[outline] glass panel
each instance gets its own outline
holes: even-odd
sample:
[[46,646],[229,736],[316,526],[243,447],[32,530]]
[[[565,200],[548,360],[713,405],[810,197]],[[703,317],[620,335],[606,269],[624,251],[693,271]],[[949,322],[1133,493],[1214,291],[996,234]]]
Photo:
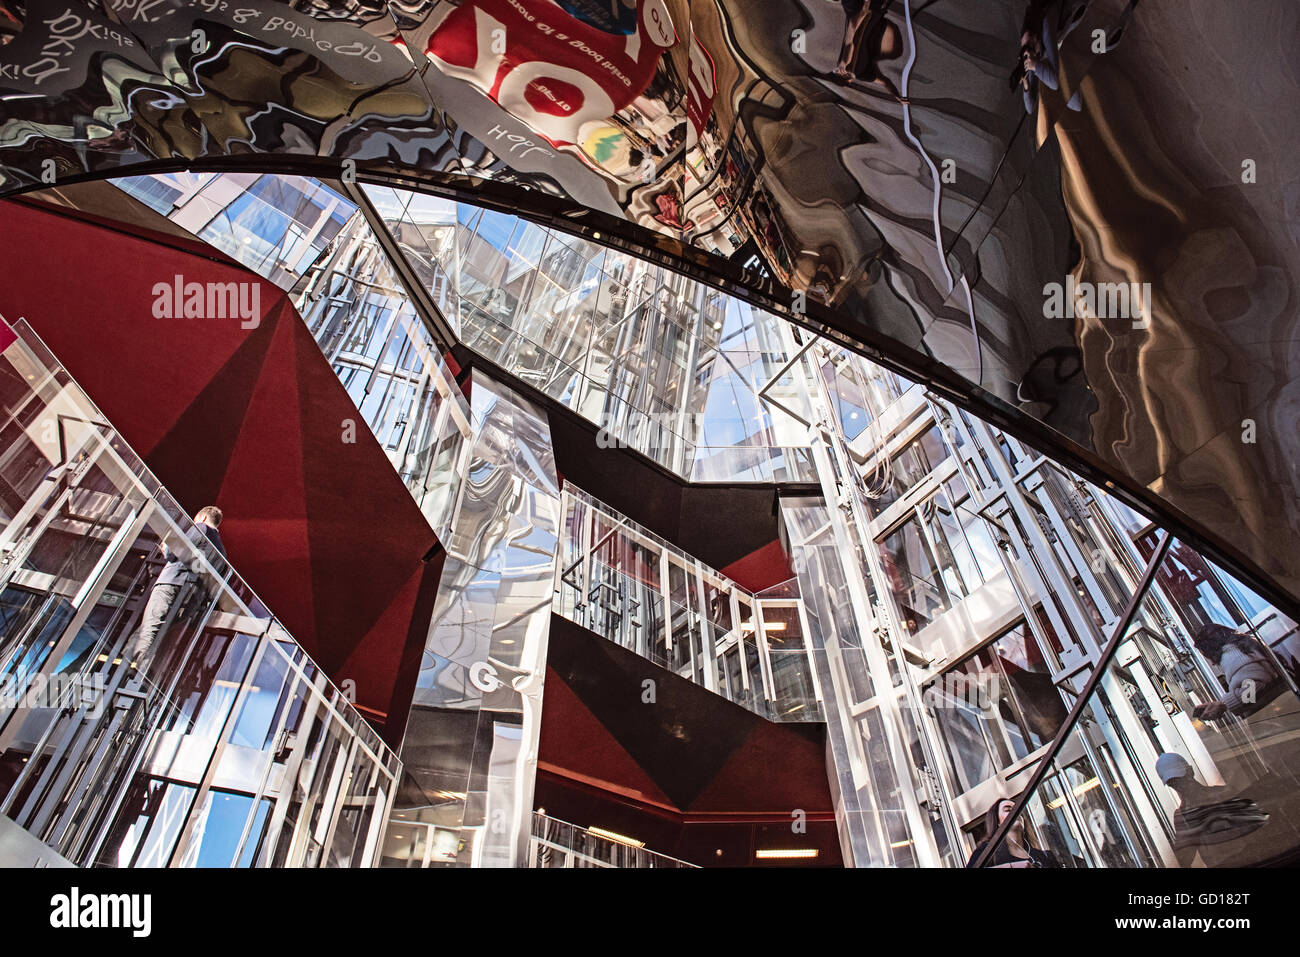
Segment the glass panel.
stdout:
[[199,813],[196,826],[188,849],[181,859],[182,866],[228,868],[234,864],[236,852],[254,803],[251,795],[212,790],[207,794],[204,806]]
[[[1256,637],[1210,622],[1194,635],[1193,649],[1182,651],[1178,635],[1156,627],[1156,598],[1147,596],[1140,615],[1146,623],[1135,623],[1090,699],[1064,753],[1084,751],[1096,757],[1071,759],[1058,783],[1040,793],[1049,808],[1071,807],[1071,818],[1060,822],[1076,860],[1089,866],[1256,866],[1294,862],[1300,851],[1300,702],[1267,646]],[[1159,576],[1175,578],[1186,565],[1185,556],[1170,554]]]
[[[0,586],[0,680],[18,678],[23,695],[0,699],[0,811],[79,866],[167,866],[189,813],[196,810],[181,863],[198,866],[269,863],[262,844],[274,821],[296,825],[293,809],[240,792],[273,783],[273,768],[306,770],[306,783],[294,799],[318,806],[331,779],[313,779],[315,737],[297,735],[308,700],[318,709],[328,697],[343,714],[332,720],[339,740],[368,746],[378,759],[358,748],[350,799],[359,808],[382,802],[385,813],[398,761],[332,685],[313,686],[317,670],[230,567],[211,533],[194,524],[81,393],[19,324],[20,339],[0,353],[0,387],[26,422],[35,426],[1,477]],[[240,691],[246,692],[227,741],[221,739]],[[64,424],[47,442],[42,420]],[[222,788],[209,790],[204,781],[211,768]],[[293,862],[317,862],[302,846]],[[253,675],[248,670],[260,647],[265,656]],[[286,735],[274,733],[284,718]]]
[[878,547],[881,563],[892,592],[902,625],[909,634],[916,634],[949,606],[948,596],[936,573],[936,564],[929,545],[922,532],[917,518],[912,516],[878,542]]
[[[155,809],[151,807],[144,812],[148,817],[147,830],[139,851],[131,862],[133,867],[166,867],[169,861],[195,792],[195,788],[173,783],[165,783],[155,792],[161,797]],[[122,854],[128,850],[124,841]],[[119,866],[123,858],[119,855]]]
[[890,458],[883,493],[867,500],[871,517],[878,516],[946,459],[948,454],[941,428],[935,423],[900,451]]
[[1052,679],[1049,667],[1033,635],[1022,621],[990,646],[1000,680],[998,707],[1005,720],[1014,724],[1017,730],[1012,736],[1014,741],[1022,742],[1016,750],[1024,749],[1018,758],[1052,741],[1067,713],[1067,709]]

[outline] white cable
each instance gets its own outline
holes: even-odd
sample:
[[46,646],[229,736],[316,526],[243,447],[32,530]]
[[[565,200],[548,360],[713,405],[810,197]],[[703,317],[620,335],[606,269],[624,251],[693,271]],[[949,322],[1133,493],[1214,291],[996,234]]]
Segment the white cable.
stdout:
[[[954,289],[954,282],[943,247],[940,221],[941,183],[937,169],[919,140],[912,132],[910,120],[910,107],[908,92],[910,73],[916,57],[916,46],[910,9],[910,0],[904,0],[905,17],[908,35],[909,56],[904,66],[901,79],[901,92],[905,135],[914,145],[929,168],[934,186],[934,197],[932,213],[936,249],[947,281],[947,294],[951,295]],[[964,289],[972,334],[975,346],[978,366],[975,384],[979,386],[982,382],[982,344],[979,338],[973,308],[973,299],[966,276],[963,274],[960,281]]]

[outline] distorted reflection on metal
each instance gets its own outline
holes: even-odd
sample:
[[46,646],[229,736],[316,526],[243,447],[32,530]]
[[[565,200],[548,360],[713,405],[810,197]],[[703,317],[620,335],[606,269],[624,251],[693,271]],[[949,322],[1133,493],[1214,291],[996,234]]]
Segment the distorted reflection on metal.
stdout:
[[[0,811],[76,866],[280,867],[373,865],[401,769],[397,758],[196,528],[24,322],[0,362],[8,444],[3,465],[7,518],[0,533],[0,602],[6,611],[0,638],[0,768]],[[151,643],[141,651],[132,650],[165,539],[191,568]]]
[[458,833],[453,851],[442,860],[472,866],[521,866],[527,858],[543,687],[561,509],[559,489],[545,414],[509,390],[476,371],[472,391],[475,428],[464,486],[458,497],[454,525],[423,656],[403,749],[408,774],[392,827],[404,830],[418,826]]

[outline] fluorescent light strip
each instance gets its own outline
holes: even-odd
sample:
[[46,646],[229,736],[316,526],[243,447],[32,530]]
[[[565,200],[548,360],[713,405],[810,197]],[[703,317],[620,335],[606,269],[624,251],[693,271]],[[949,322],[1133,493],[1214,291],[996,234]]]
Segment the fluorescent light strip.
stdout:
[[[1099,777],[1094,777],[1073,788],[1073,793],[1077,798],[1100,785]],[[1055,810],[1065,804],[1065,796],[1060,796],[1047,804],[1048,809]]]
[[587,829],[590,834],[618,843],[636,847],[645,847],[644,842],[636,839],[597,827],[591,827]]
[[816,858],[819,852],[816,848],[805,848],[803,849],[761,849],[756,851],[756,859],[803,859]]

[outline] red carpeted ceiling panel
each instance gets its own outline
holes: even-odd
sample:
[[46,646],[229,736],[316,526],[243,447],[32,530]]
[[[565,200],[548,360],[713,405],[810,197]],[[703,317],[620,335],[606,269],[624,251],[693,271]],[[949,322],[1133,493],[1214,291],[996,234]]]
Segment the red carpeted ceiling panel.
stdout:
[[539,750],[539,767],[553,774],[651,804],[672,809],[672,803],[649,775],[553,669],[547,668]]
[[794,808],[815,813],[833,810],[824,750],[782,724],[763,721],[732,753],[723,766],[687,810],[692,813],[745,811],[759,814],[767,812],[788,816]]
[[779,541],[775,540],[720,569],[722,573],[747,589],[757,592],[789,580],[795,576],[789,556],[785,552]]
[[[12,322],[25,317],[106,416],[187,510],[215,502],[226,514],[221,531],[233,564],[307,651],[336,681],[355,680],[358,703],[394,743],[406,716],[442,561],[421,562],[438,541],[283,292],[232,263],[23,203],[3,203],[0,237],[0,313]],[[256,328],[242,328],[239,319],[156,319],[154,285],[179,275],[186,281],[258,283],[260,317]],[[356,420],[355,444],[342,442],[346,419]]]

